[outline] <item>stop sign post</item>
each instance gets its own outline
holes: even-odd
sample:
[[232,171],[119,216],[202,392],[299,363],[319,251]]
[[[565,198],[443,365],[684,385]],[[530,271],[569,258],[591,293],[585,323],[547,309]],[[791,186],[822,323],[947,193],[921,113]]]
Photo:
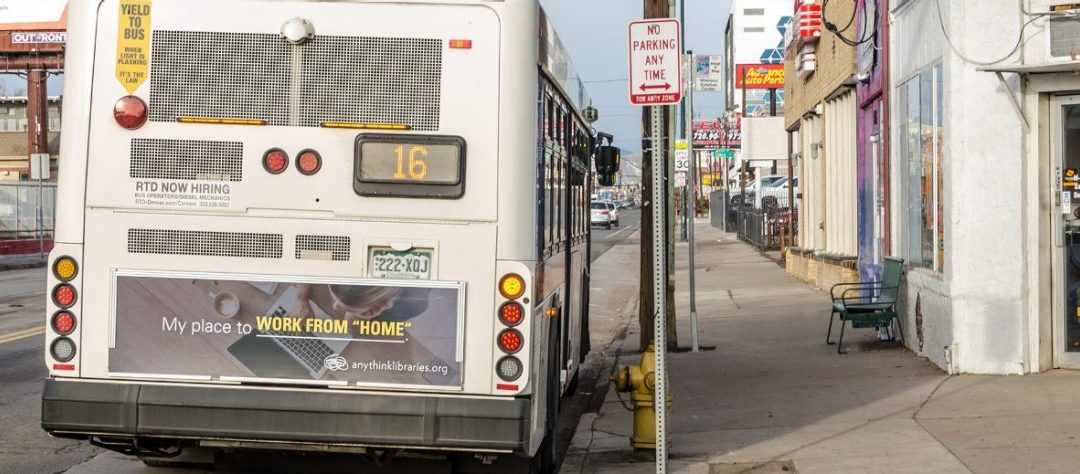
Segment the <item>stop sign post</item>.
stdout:
[[665,18],[629,22],[629,95],[630,103],[636,105],[667,105],[679,103],[682,97],[682,75],[680,33],[680,25],[677,19]]

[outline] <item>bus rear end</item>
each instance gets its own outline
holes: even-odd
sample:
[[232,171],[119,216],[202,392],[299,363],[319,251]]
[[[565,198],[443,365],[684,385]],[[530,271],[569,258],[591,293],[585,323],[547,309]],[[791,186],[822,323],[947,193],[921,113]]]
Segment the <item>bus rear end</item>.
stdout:
[[[488,3],[417,3],[107,0],[98,5],[72,4],[57,244],[50,261],[46,364],[50,370],[43,397],[43,427],[54,435],[89,439],[104,446],[138,455],[169,455],[179,446],[324,448],[336,446],[532,453],[537,448],[537,404],[532,402],[539,357],[529,357],[542,329],[534,292],[535,243],[521,228],[533,229],[535,61],[531,84],[502,84],[505,69],[533,60],[507,57],[500,48],[511,36],[500,23],[535,22],[535,9]],[[506,114],[513,101],[525,103],[527,115]]]

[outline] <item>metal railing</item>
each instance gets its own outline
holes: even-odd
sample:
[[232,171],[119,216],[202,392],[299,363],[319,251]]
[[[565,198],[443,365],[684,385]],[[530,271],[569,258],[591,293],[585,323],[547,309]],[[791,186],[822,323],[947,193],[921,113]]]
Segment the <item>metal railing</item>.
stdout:
[[12,182],[8,183],[0,182],[0,241],[45,238],[51,238],[55,225],[56,183],[18,182]]
[[789,230],[789,223],[797,222],[797,213],[788,208],[770,207],[757,208],[747,205],[735,209],[735,229],[739,239],[756,247],[760,250],[779,250],[790,239]]

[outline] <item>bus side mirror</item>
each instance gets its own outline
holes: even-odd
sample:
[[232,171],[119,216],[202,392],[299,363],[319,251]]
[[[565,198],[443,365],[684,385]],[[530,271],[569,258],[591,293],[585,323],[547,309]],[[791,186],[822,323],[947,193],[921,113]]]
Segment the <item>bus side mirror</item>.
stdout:
[[619,170],[621,156],[621,152],[619,148],[614,146],[607,145],[598,147],[597,151],[594,158],[596,171],[598,176],[598,181],[601,186],[611,186],[615,184],[615,176]]

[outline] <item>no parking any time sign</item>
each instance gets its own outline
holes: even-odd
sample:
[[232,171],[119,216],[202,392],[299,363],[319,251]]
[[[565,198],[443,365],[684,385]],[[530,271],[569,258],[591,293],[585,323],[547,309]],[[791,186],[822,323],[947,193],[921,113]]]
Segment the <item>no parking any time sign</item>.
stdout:
[[629,25],[629,97],[632,105],[664,105],[677,103],[681,100],[682,78],[680,32],[680,25],[677,19],[666,18],[660,19],[633,21]]

